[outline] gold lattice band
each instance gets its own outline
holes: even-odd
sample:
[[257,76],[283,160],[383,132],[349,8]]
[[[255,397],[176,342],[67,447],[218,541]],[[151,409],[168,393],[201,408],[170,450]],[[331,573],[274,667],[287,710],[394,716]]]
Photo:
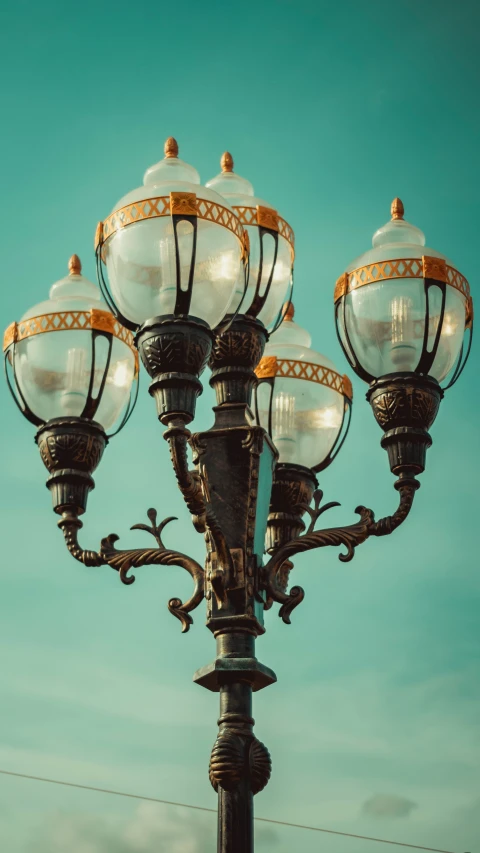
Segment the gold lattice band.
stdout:
[[133,334],[119,323],[110,312],[98,309],[92,309],[88,311],[70,311],[45,314],[12,323],[5,331],[3,346],[4,351],[13,343],[35,335],[50,332],[68,330],[95,330],[107,332],[121,340],[131,348],[137,360],[137,353],[133,341]]
[[173,215],[194,216],[221,225],[234,233],[243,245],[244,241],[244,230],[236,214],[222,205],[197,197],[195,193],[173,192],[166,196],[150,198],[132,203],[121,208],[113,213],[101,224],[97,228],[95,239],[95,251],[100,243],[105,242],[115,233],[128,225],[147,219]]
[[233,209],[237,215],[242,225],[253,225],[262,226],[278,232],[281,236],[285,238],[290,245],[293,261],[294,255],[294,232],[290,225],[282,218],[278,214],[274,209],[263,207],[259,205],[255,207],[233,206]]
[[360,287],[380,281],[398,278],[427,278],[446,283],[459,291],[467,300],[470,296],[470,288],[467,280],[458,270],[446,264],[443,259],[434,257],[424,256],[420,258],[396,259],[395,260],[381,261],[358,268],[349,273],[345,273],[337,280],[334,293],[334,299],[335,303],[346,294]]
[[314,363],[287,359],[280,359],[274,356],[265,356],[261,360],[255,372],[258,379],[262,379],[278,377],[302,379],[324,385],[353,400],[353,391],[350,379],[345,375],[341,375],[333,370]]

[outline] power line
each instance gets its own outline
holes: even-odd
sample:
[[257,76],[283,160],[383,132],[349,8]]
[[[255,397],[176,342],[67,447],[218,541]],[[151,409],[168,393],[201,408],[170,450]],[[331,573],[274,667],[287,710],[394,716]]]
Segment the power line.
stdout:
[[[139,800],[163,804],[217,814],[215,809],[166,800],[158,798],[101,788],[26,774],[0,769],[0,774],[20,778],[96,792]],[[453,853],[449,851],[401,842],[338,831],[324,828],[316,827],[259,817],[254,817],[256,821],[329,834],[361,840],[365,840],[407,848],[425,851],[432,853]]]

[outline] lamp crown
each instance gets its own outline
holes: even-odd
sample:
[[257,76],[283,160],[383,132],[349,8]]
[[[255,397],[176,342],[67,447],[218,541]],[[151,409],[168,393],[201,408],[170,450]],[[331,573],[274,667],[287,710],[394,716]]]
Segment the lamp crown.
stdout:
[[284,304],[284,318],[283,316],[284,321],[293,321],[295,312],[293,303],[291,301]]
[[404,216],[404,207],[403,203],[400,198],[397,197],[393,199],[391,206],[391,216],[392,220],[403,220]]
[[220,162],[222,172],[233,172],[234,166],[233,156],[227,151],[222,154]]
[[73,254],[69,260],[68,266],[70,275],[81,275],[82,265],[80,259],[77,254]]
[[164,150],[165,158],[178,158],[179,149],[177,141],[174,137],[168,137],[164,145]]

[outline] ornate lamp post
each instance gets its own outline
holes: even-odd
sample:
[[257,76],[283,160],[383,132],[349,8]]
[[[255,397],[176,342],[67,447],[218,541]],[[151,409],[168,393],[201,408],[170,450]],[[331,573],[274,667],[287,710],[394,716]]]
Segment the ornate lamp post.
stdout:
[[[316,475],[330,464],[341,447],[350,423],[352,384],[324,357],[310,348],[310,335],[294,322],[291,296],[294,238],[290,226],[266,203],[254,197],[252,185],[234,173],[231,155],[222,156],[222,173],[203,187],[195,169],[179,159],[177,143],[170,137],[165,146],[165,159],[146,171],[143,186],[127,194],[97,230],[95,245],[100,285],[109,311],[96,287],[82,276],[78,257],[70,260],[70,275],[51,287],[50,300],[37,306],[6,330],[4,347],[10,387],[23,414],[39,428],[35,438],[50,476],[47,481],[69,552],[86,566],[112,566],[126,585],[134,582],[131,570],[147,564],[180,565],[191,574],[194,592],[187,602],[172,598],[167,605],[187,632],[192,622],[191,612],[206,599],[207,623],[217,642],[217,658],[194,675],[194,682],[220,694],[219,732],[211,754],[209,778],[219,797],[218,853],[253,853],[253,796],[267,785],[271,770],[270,754],[253,733],[252,693],[275,682],[275,674],[255,657],[255,639],[264,632],[263,612],[278,601],[284,623],[305,595],[300,586],[288,587],[294,554],[327,545],[345,546],[339,558],[346,562],[367,538],[391,533],[407,516],[424,467],[430,429],[443,394],[440,381],[457,379],[469,354],[463,343],[465,328],[471,334],[473,312],[468,282],[441,254],[424,248],[423,233],[403,220],[403,207],[397,198],[392,205],[392,220],[375,234],[372,249],[354,263],[336,283],[335,308],[339,338],[350,365],[369,385],[367,396],[380,427],[400,496],[395,514],[376,520],[370,508],[358,507],[359,520],[345,527],[314,530],[319,516],[337,503],[322,505]],[[129,419],[130,393],[138,375],[137,349],[147,372],[177,480],[197,531],[204,534],[207,550],[205,568],[187,555],[164,547],[162,533],[170,518],[158,524],[155,510],[148,510],[150,525],[133,525],[155,537],[156,547],[120,550],[113,534],[102,540],[99,552],[82,550],[77,538],[93,475],[108,439],[106,430]],[[199,377],[208,363],[216,399],[214,427],[193,435],[188,430],[202,386]],[[187,446],[192,450],[194,468],[188,467]],[[110,290],[102,272],[106,263]]]

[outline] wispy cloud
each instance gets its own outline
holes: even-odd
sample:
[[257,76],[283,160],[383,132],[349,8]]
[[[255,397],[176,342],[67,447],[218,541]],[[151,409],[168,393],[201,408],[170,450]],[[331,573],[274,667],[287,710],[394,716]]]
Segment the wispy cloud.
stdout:
[[371,816],[377,818],[401,818],[408,817],[413,810],[418,808],[418,804],[402,796],[382,794],[376,794],[368,799],[363,805],[362,810],[365,815]]
[[[143,803],[137,809],[131,818],[126,819],[79,814],[57,813],[50,815],[36,832],[27,850],[35,849],[36,853],[63,853],[67,850],[71,853],[164,853],[211,853],[215,845],[216,819],[214,815],[204,815],[179,808]],[[269,827],[257,830],[257,840],[267,845],[277,842],[277,834]]]
[[150,853],[154,850],[158,853],[209,853],[214,845],[215,820],[180,808],[175,815],[172,809],[164,806],[146,803],[139,806],[132,818],[126,820],[87,815],[57,813],[49,816],[35,834],[34,847],[37,853],[63,853],[67,850],[71,853]]

